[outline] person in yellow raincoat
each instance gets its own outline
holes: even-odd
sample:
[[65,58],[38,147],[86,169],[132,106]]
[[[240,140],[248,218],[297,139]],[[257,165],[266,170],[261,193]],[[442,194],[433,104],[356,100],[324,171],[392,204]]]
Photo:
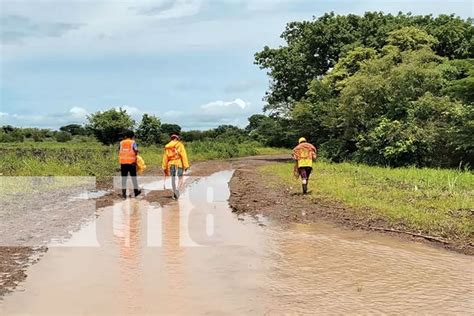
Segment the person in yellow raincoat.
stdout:
[[[171,178],[173,195],[172,196],[173,199],[179,199],[179,191],[178,189],[182,184],[184,172],[188,170],[190,166],[189,163],[185,147],[181,141],[179,135],[173,134],[169,143],[165,145],[165,148],[163,156],[162,166],[165,176],[170,176]],[[179,184],[178,187],[176,185],[176,176],[179,180]]]
[[301,177],[303,193],[305,194],[307,193],[309,177],[312,171],[313,160],[317,158],[316,149],[311,143],[310,145],[304,137],[301,137],[298,142],[299,143],[293,150],[293,158],[296,162],[295,163],[295,175]]

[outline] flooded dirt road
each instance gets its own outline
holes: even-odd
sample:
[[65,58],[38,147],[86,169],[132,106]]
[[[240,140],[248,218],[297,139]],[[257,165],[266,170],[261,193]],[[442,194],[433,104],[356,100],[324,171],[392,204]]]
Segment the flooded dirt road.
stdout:
[[[48,315],[189,314],[311,314],[324,312],[339,313],[385,313],[472,314],[474,310],[473,258],[415,243],[401,243],[398,239],[374,234],[340,229],[324,224],[299,224],[285,225],[269,222],[265,219],[232,214],[228,204],[229,191],[227,184],[233,171],[223,171],[194,182],[185,190],[179,202],[163,207],[146,199],[122,201],[104,209],[99,217],[85,225],[67,241],[53,243],[41,261],[28,269],[26,281],[0,303],[0,315]],[[151,187],[160,189],[160,183]]]

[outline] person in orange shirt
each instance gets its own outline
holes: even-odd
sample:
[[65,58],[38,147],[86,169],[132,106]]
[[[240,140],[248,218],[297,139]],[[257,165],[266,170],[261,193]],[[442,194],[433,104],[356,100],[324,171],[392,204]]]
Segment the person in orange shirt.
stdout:
[[140,191],[138,187],[137,174],[137,164],[136,166],[138,151],[138,147],[135,141],[135,136],[133,131],[128,131],[126,134],[125,139],[120,142],[119,153],[119,161],[121,169],[122,191],[122,196],[125,200],[126,196],[127,178],[129,173],[131,175],[134,191],[135,198],[136,197],[141,194],[141,189]]
[[189,163],[185,147],[181,141],[179,135],[173,134],[169,143],[165,145],[165,148],[163,156],[162,167],[165,176],[171,176],[172,184],[172,189],[173,193],[172,198],[175,199],[179,199],[179,191],[176,185],[176,175],[179,180],[179,188],[183,183],[183,176],[184,172],[188,170],[190,166]]

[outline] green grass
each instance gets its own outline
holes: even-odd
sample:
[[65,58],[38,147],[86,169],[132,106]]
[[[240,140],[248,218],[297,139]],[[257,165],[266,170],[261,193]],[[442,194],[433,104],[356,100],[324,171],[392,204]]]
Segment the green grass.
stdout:
[[229,143],[205,141],[198,141],[187,144],[188,155],[191,160],[197,161],[219,159],[226,159],[240,157],[259,155],[279,154],[283,152],[288,152],[288,149],[262,147],[259,143],[253,142],[237,143],[233,142]]
[[284,154],[288,155],[289,158],[291,154],[291,149],[284,148],[266,147],[258,147],[257,150],[258,154],[261,155],[271,155]]
[[[319,161],[315,166],[310,183],[311,197],[338,201],[350,207],[355,216],[373,219],[381,219],[393,224],[401,224],[410,229],[446,238],[467,240],[474,237],[474,174],[466,171],[439,169],[394,168],[373,167],[348,163],[334,164]],[[275,164],[262,167],[264,173],[274,174],[281,178],[284,182],[293,184],[297,191],[300,187],[299,182],[292,176],[293,164]]]
[[[27,142],[23,143],[8,143],[0,144],[0,175],[7,176],[95,176],[99,179],[114,175],[118,167],[118,159],[117,146],[105,146],[94,142],[88,143]],[[263,154],[281,153],[281,149],[263,148],[257,143],[230,143],[205,141],[207,142],[194,142],[186,144],[189,160],[194,161],[217,159],[222,159]],[[139,146],[140,153],[149,168],[161,167],[163,148],[156,146]]]

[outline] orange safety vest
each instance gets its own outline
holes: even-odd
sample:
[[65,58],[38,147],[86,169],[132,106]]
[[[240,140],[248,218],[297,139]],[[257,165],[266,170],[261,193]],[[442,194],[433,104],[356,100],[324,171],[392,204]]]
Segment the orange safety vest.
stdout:
[[119,160],[120,164],[132,164],[136,163],[136,159],[137,160],[135,151],[133,149],[134,141],[130,139],[126,139],[120,142]]
[[179,152],[178,151],[176,146],[171,147],[165,148],[165,153],[167,157],[168,161],[179,160],[181,160],[181,156]]

